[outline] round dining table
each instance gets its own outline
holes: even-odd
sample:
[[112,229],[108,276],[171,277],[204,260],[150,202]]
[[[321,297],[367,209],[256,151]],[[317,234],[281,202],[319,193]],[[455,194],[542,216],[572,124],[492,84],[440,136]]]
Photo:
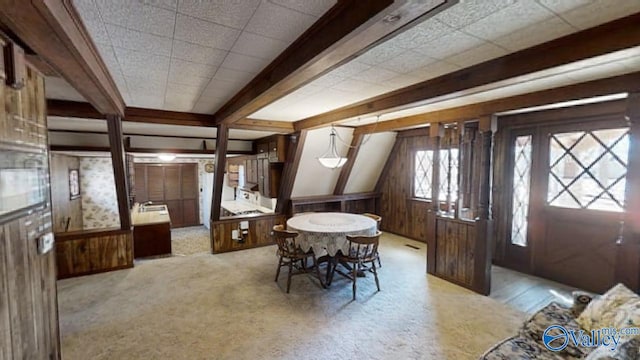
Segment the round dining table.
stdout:
[[377,222],[369,217],[357,214],[336,212],[318,212],[316,213],[307,213],[292,217],[287,222],[287,229],[298,231],[299,235],[297,238],[299,246],[305,251],[313,250],[317,257],[328,255],[332,257],[341,249],[344,253],[348,253],[348,242],[345,235],[375,235],[377,230]]

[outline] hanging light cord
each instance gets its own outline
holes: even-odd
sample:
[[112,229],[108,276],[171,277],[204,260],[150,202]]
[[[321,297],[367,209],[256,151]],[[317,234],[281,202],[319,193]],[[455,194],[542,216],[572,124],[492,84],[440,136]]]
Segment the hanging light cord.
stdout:
[[[370,134],[366,134],[365,137],[359,146],[361,146],[367,143],[371,138],[373,133],[377,127],[380,119],[381,115],[377,115],[376,121],[374,124],[374,130]],[[338,132],[334,130],[336,128],[335,127],[332,123],[332,131],[336,136],[339,141],[345,146],[349,148],[355,148],[358,146],[353,146],[343,140],[340,136]]]

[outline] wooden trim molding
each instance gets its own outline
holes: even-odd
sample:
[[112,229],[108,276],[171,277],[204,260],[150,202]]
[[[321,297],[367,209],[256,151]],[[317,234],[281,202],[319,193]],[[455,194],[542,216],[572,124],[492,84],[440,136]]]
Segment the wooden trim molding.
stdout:
[[444,99],[460,96],[460,91],[509,79],[535,72],[637,46],[640,42],[640,29],[637,25],[640,20],[640,12],[630,16],[572,34],[492,60],[385,94],[351,105],[295,122],[293,127],[297,130],[317,128],[338,121],[393,108],[399,108],[437,97]]
[[[232,124],[248,116],[256,111],[342,64],[347,62],[401,28],[419,18],[432,15],[455,2],[443,0],[424,2],[384,0],[344,0],[338,2],[304,33],[215,114],[216,123]],[[383,18],[390,14],[402,14],[398,21],[390,23]]]
[[107,68],[89,35],[71,1],[37,1],[19,2],[7,0],[0,0],[0,24],[7,29],[29,48],[30,52],[36,54],[51,67],[51,69],[61,75],[101,113],[123,115],[125,106],[124,102]]
[[425,113],[381,122],[377,124],[357,127],[354,133],[369,133],[391,131],[412,126],[437,123],[456,122],[460,120],[469,120],[496,113],[549,104],[625,92],[640,91],[640,72],[633,73],[550,89],[479,103]]

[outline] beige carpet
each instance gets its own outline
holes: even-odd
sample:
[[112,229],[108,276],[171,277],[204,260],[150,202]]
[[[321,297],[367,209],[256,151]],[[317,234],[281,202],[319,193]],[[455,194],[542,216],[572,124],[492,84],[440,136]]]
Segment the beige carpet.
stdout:
[[[276,259],[274,246],[217,255],[204,254],[187,257],[172,257],[143,262],[132,269],[60,281],[58,287],[63,359],[370,359],[474,359],[494,343],[514,333],[522,322],[524,314],[497,302],[425,274],[425,245],[401,237],[383,235],[381,247],[383,266],[380,273],[382,291],[376,293],[372,275],[359,279],[358,300],[351,302],[351,286],[346,279],[337,277],[329,290],[322,290],[310,276],[302,275],[294,276],[290,295],[285,293],[286,275],[284,271],[278,284],[274,282]],[[421,248],[416,250],[406,246],[407,242]]]
[[211,253],[211,247],[209,234],[209,230],[203,226],[196,226],[194,227],[177,228],[171,230],[171,236],[172,254],[178,256],[185,256],[203,253]]

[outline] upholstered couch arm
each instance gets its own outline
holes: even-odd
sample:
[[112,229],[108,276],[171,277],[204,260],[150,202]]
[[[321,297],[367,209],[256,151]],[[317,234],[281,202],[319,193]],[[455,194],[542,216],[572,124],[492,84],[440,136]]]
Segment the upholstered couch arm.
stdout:
[[592,293],[584,291],[573,291],[572,293],[573,299],[573,303],[571,309],[571,311],[576,318],[580,315],[590,302],[599,295]]

